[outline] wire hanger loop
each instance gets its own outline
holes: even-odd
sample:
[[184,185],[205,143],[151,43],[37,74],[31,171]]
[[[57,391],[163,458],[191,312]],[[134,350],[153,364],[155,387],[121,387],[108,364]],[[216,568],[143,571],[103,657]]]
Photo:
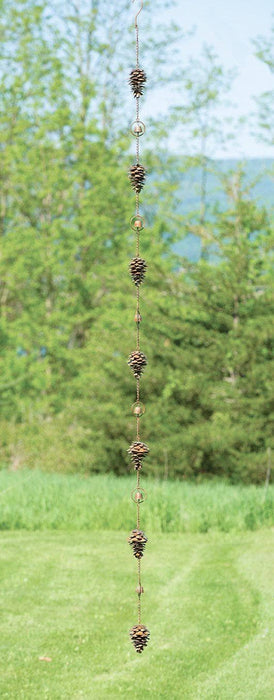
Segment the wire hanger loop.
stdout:
[[[138,26],[137,20],[138,16],[142,10],[143,8],[143,0],[141,0],[141,4],[140,8],[135,17],[135,26],[137,30]],[[132,3],[136,1],[134,0],[132,0]]]

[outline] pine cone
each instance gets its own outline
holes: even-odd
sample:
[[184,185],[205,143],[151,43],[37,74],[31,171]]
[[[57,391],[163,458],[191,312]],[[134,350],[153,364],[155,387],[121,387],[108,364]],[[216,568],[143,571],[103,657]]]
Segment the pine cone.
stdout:
[[132,89],[134,96],[134,97],[138,98],[143,95],[143,89],[147,79],[145,72],[141,69],[137,68],[131,71],[129,79],[129,83]]
[[140,286],[144,279],[147,267],[145,260],[139,257],[134,257],[130,262],[130,273],[133,281],[136,286]]
[[138,164],[135,164],[130,168],[128,176],[131,183],[133,189],[138,193],[141,191],[144,185],[145,181],[146,173],[145,168],[141,165],[137,163]]
[[150,635],[150,634],[149,630],[143,625],[140,624],[136,625],[130,630],[130,634],[131,640],[135,648],[137,653],[142,653],[143,649],[147,646]]
[[134,441],[131,445],[127,452],[131,455],[131,459],[135,465],[135,469],[137,470],[141,469],[142,463],[141,465],[141,460],[145,457],[146,457],[149,452],[149,450],[148,446],[144,443],[139,441]]
[[147,539],[143,531],[136,529],[134,529],[131,533],[128,539],[128,541],[130,545],[133,549],[133,553],[136,558],[139,559],[143,557],[145,547],[147,540]]
[[130,355],[128,360],[128,364],[132,370],[135,377],[135,378],[139,378],[141,375],[144,369],[147,364],[147,360],[146,356],[142,352],[135,350]]

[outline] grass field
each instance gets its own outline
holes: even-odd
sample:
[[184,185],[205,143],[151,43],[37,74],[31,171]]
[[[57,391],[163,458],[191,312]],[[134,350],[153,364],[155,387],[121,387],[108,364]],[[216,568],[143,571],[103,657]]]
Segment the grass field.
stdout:
[[149,539],[142,567],[144,590],[142,620],[152,632],[149,644],[141,656],[137,655],[128,638],[129,628],[137,622],[135,589],[137,582],[136,563],[127,543],[128,532],[135,526],[135,507],[129,497],[135,479],[100,475],[92,477],[67,476],[23,470],[14,472],[0,471],[0,603],[0,698],[15,700],[128,700],[166,699],[171,700],[272,700],[274,681],[272,666],[274,604],[272,591],[274,576],[273,549],[273,486],[265,494],[263,488],[234,486],[221,482],[194,483],[145,481],[149,499],[142,506],[142,524]]
[[[135,515],[135,506],[130,499],[130,493],[135,485],[135,476],[115,478],[111,475],[95,475],[87,478],[76,475],[49,474],[38,471],[25,470],[14,472],[4,470],[0,472],[0,530],[18,529],[35,530],[40,529],[85,530],[131,530]],[[212,530],[227,532],[253,530],[274,525],[274,487],[270,486],[265,499],[264,487],[233,485],[220,481],[203,482],[199,484],[187,482],[161,481],[142,478],[142,482],[147,490],[147,502],[142,505],[142,526],[149,531],[168,533],[205,533]]]
[[272,671],[273,631],[273,605],[271,586],[274,578],[273,563],[273,535],[269,529],[250,533],[165,534],[151,534],[143,567],[145,591],[143,606],[143,621],[151,631],[150,643],[141,656],[137,655],[128,639],[128,628],[137,621],[134,594],[136,582],[136,563],[128,549],[125,532],[5,532],[1,534],[0,591],[2,614],[0,634],[1,658],[0,697],[25,700],[136,699],[153,698],[207,700],[272,700],[274,679]]

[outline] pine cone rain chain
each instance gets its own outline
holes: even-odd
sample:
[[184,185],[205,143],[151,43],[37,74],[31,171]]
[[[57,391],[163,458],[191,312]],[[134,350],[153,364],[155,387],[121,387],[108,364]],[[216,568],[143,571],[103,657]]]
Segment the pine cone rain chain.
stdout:
[[145,355],[140,349],[140,326],[142,318],[140,311],[140,285],[144,282],[147,266],[146,261],[140,257],[140,234],[144,227],[144,221],[139,212],[139,195],[145,185],[146,171],[139,161],[140,149],[140,138],[145,132],[145,126],[139,117],[139,100],[143,93],[146,82],[146,75],[139,65],[139,31],[137,19],[143,5],[143,0],[135,18],[136,44],[136,67],[130,72],[129,83],[136,101],[136,119],[131,126],[131,134],[136,138],[136,162],[130,168],[128,175],[131,186],[135,193],[135,215],[131,217],[130,225],[136,234],[136,253],[134,258],[130,261],[129,270],[132,281],[136,289],[136,309],[134,318],[136,325],[136,349],[131,352],[128,359],[128,364],[136,380],[136,399],[133,405],[133,411],[136,421],[136,438],[127,450],[135,469],[137,477],[136,487],[131,494],[132,499],[136,505],[137,511],[137,520],[136,527],[130,534],[128,542],[137,561],[138,570],[138,584],[136,590],[138,598],[138,624],[132,627],[130,631],[130,637],[136,651],[139,655],[147,645],[150,635],[145,625],[141,624],[141,597],[144,591],[141,581],[141,561],[148,538],[140,528],[140,507],[146,497],[146,493],[140,486],[140,472],[142,468],[142,463],[149,453],[149,448],[140,438],[140,418],[146,410],[140,400],[140,378],[147,364],[147,359]]

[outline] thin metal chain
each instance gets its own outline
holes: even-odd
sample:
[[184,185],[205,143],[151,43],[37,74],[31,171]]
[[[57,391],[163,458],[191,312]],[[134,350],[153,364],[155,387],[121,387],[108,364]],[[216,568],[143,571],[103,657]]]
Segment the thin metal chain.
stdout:
[[[139,256],[139,231],[137,230],[136,236],[137,234],[136,245],[136,255]],[[139,215],[139,193],[136,193],[136,215]]]
[[136,68],[139,68],[139,31],[137,21],[135,25],[136,35]]
[[[136,323],[137,327],[136,336],[136,341],[137,348],[138,352],[140,349],[140,294],[139,287],[137,287],[136,304]],[[137,379],[137,387],[139,387],[139,379]]]
[[138,563],[138,585],[140,593],[139,591],[138,595],[138,624],[141,624],[141,563],[139,558]]

